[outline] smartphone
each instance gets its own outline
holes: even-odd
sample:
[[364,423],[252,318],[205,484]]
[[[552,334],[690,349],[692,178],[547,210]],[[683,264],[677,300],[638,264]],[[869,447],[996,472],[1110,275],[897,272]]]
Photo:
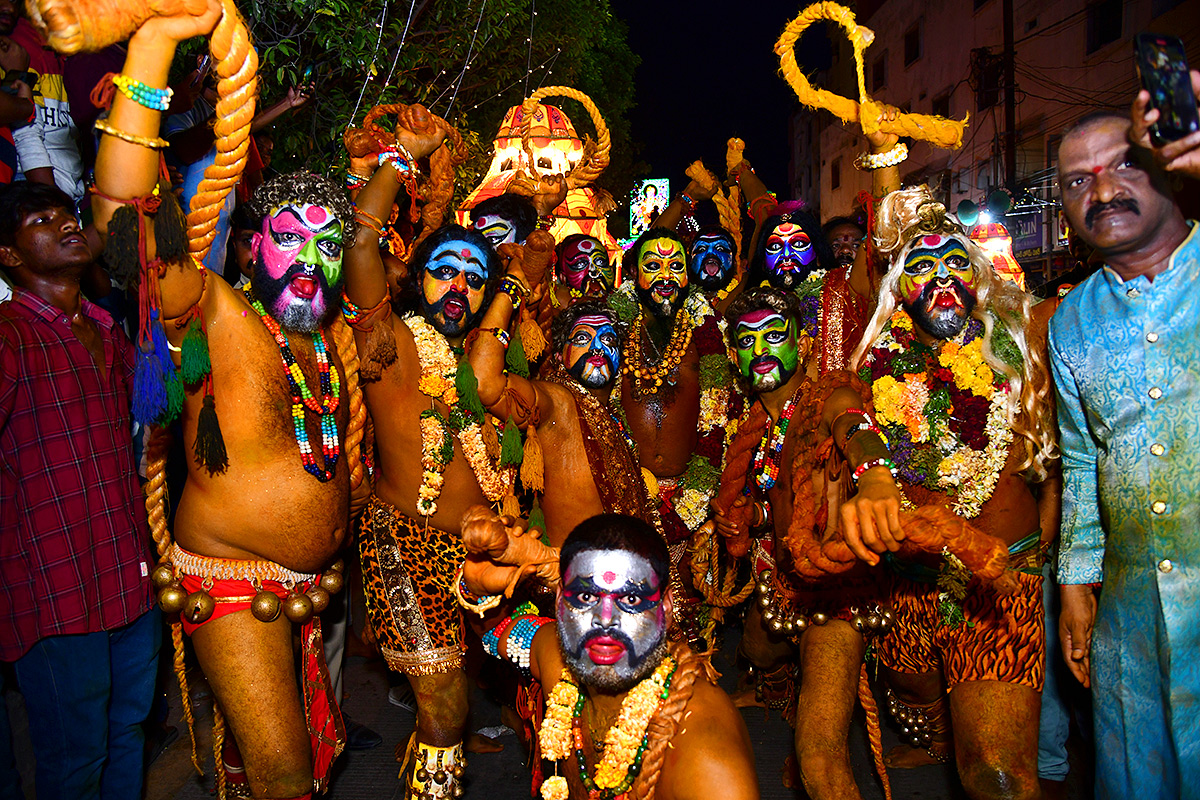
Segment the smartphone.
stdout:
[[1141,84],[1150,93],[1150,106],[1159,110],[1160,117],[1150,130],[1152,142],[1158,147],[1200,130],[1200,114],[1198,114],[1196,98],[1192,91],[1190,76],[1183,43],[1178,37],[1140,32],[1135,38],[1135,60]]

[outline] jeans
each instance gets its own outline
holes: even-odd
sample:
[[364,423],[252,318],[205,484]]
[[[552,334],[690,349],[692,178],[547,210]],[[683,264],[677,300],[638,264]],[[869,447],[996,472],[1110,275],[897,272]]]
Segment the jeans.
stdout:
[[162,635],[161,614],[156,607],[122,628],[94,633],[53,636],[42,639],[15,663],[17,678],[28,709],[30,734],[37,763],[35,782],[38,800],[128,800],[142,797],[144,732],[142,724],[148,716],[153,699],[157,672],[157,657]]
[[1057,781],[1065,780],[1069,772],[1067,745],[1070,727],[1069,711],[1062,692],[1061,681],[1066,670],[1063,660],[1058,629],[1060,602],[1057,582],[1053,580],[1051,566],[1048,562],[1043,568],[1043,594],[1045,613],[1045,631],[1046,645],[1045,679],[1041,705],[1038,756],[1038,773],[1040,778]]

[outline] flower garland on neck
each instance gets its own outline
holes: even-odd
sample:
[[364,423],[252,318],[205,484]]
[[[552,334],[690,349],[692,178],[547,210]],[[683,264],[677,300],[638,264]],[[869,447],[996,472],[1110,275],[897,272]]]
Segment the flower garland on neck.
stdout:
[[[917,340],[909,314],[898,308],[869,352],[859,377],[871,385],[877,420],[888,436],[894,462],[903,481],[954,496],[952,507],[956,514],[969,519],[976,517],[992,495],[1007,458],[1013,435],[1008,412],[1010,388],[1007,378],[994,372],[983,358],[983,323],[972,317],[959,335],[935,349]],[[1007,336],[998,320],[994,328],[994,338]],[[1004,347],[999,352],[1013,351],[1017,349]]]
[[491,463],[482,434],[483,407],[472,408],[458,388],[456,379],[461,366],[446,339],[421,316],[412,315],[402,319],[413,335],[421,367],[417,388],[428,397],[440,401],[450,408],[450,414],[444,415],[435,407],[421,413],[423,483],[419,490],[417,508],[422,515],[431,516],[437,512],[437,501],[441,493],[445,467],[453,457],[453,445],[449,437],[455,434],[483,492],[490,502],[498,502],[512,492],[517,470],[513,467],[498,468]]
[[[583,731],[579,720],[587,698],[565,672],[553,688],[547,701],[545,717],[539,731],[539,741],[544,758],[555,761],[564,760],[574,753],[582,783],[589,793],[589,800],[611,800],[628,793],[641,770],[642,758],[649,744],[648,724],[667,699],[678,663],[673,656],[667,656],[651,675],[632,688],[622,702],[618,718],[605,736],[601,757],[596,765],[594,778],[589,775],[583,748]],[[566,778],[556,775],[543,782],[541,792],[543,800],[565,800],[569,796]]]
[[[254,294],[251,285],[244,287],[244,293],[263,324],[273,336],[278,348],[291,395],[294,432],[304,469],[323,483],[332,479],[341,452],[335,413],[340,402],[340,377],[338,369],[331,361],[323,333],[319,328],[312,336],[318,371],[321,396],[318,400],[308,386],[306,379],[291,349],[290,344],[278,321],[271,317]],[[319,415],[324,466],[318,466],[307,429],[306,410]]]

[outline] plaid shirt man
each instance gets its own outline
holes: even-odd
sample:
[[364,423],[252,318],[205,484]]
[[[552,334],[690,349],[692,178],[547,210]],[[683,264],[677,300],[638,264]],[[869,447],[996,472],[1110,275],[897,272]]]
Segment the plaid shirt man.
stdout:
[[136,475],[130,427],[130,400],[135,348],[104,310],[83,299],[82,310],[95,324],[104,343],[104,372],[74,335],[67,315],[31,292],[16,287],[12,300],[0,306],[0,661],[15,661],[42,637],[110,630],[129,624],[152,606],[148,572],[151,564],[145,511]]

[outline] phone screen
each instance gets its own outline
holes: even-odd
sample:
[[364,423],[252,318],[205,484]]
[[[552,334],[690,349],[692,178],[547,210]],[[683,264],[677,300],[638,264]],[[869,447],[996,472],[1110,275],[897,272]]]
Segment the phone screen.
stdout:
[[1150,106],[1159,110],[1160,117],[1151,130],[1151,137],[1158,146],[1184,137],[1200,129],[1200,122],[1182,41],[1177,37],[1143,33],[1138,35],[1135,42],[1137,66],[1142,85],[1150,93]]

